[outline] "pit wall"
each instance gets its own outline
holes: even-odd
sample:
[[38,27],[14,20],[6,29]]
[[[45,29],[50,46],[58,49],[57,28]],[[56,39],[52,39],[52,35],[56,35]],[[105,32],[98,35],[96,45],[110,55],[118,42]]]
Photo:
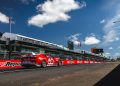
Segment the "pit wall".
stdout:
[[[23,68],[21,65],[21,60],[0,60],[0,69],[16,69]],[[65,60],[62,62],[64,66],[65,65],[74,64],[72,65],[77,64],[75,65],[79,64],[90,64],[101,63],[105,63],[103,62],[94,61],[90,60],[86,60],[74,61],[69,61]]]

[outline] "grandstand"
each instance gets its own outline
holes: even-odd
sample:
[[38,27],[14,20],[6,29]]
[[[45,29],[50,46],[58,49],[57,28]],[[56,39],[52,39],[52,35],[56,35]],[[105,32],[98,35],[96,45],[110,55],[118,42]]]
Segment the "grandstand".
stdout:
[[79,55],[83,57],[84,59],[84,57],[89,58],[93,58],[91,57],[98,58],[106,58],[102,56],[97,54],[92,53],[87,51],[81,52],[76,52],[72,50],[70,50],[67,48],[61,45],[56,44],[40,40],[36,39],[21,35],[12,33],[10,33],[6,32],[2,34],[0,42],[0,50],[4,50],[3,51],[6,49],[6,45],[8,41],[10,46],[11,46],[11,50],[12,52],[15,51],[13,52],[26,53],[32,52],[37,53],[48,53],[57,54],[61,55],[59,54],[75,55],[78,56],[76,55],[80,56]]
[[3,41],[7,41],[9,37],[10,41],[10,43],[12,47],[12,51],[27,52],[32,52],[30,51],[37,52],[39,52],[37,53],[42,52],[43,48],[46,48],[44,47],[59,49],[68,50],[68,48],[64,47],[64,46],[52,43],[40,40],[32,38],[17,34],[11,33],[6,32],[6,33],[3,34],[1,38]]

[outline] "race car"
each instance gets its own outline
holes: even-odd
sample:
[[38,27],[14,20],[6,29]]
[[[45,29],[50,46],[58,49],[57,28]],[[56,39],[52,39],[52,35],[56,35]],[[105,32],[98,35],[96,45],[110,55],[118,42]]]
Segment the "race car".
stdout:
[[59,57],[54,57],[49,54],[50,55],[46,54],[38,54],[34,55],[30,54],[28,55],[27,55],[23,57],[22,57],[21,61],[21,65],[25,67],[30,67],[34,66],[39,67],[43,67],[44,68],[48,66],[61,66],[62,64],[62,63]]

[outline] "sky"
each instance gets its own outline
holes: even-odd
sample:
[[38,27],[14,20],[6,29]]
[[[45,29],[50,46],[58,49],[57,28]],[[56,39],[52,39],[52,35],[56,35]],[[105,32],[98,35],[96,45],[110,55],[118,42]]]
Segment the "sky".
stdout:
[[[10,32],[9,25],[9,17],[13,18],[12,19],[12,30],[11,32],[38,39],[58,44],[62,45],[67,46],[67,41],[69,40],[73,41],[75,46],[75,50],[79,51],[80,49],[90,51],[90,49],[95,47],[99,48],[103,48],[105,52],[105,55],[110,56],[113,58],[115,58],[120,55],[120,8],[120,0],[0,0],[0,32]],[[79,46],[81,43],[81,47]]]

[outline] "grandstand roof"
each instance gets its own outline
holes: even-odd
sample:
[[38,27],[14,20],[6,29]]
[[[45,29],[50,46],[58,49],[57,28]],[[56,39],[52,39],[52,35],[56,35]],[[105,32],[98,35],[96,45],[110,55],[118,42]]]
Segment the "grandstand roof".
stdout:
[[37,40],[39,39],[32,38],[25,36],[17,34],[5,32],[2,36],[3,40],[6,40],[6,38],[10,38],[10,40],[15,40],[22,41],[35,44],[47,46],[51,46],[57,48],[64,49],[65,50],[69,50],[67,48],[62,45],[60,45],[48,42],[41,40]]

